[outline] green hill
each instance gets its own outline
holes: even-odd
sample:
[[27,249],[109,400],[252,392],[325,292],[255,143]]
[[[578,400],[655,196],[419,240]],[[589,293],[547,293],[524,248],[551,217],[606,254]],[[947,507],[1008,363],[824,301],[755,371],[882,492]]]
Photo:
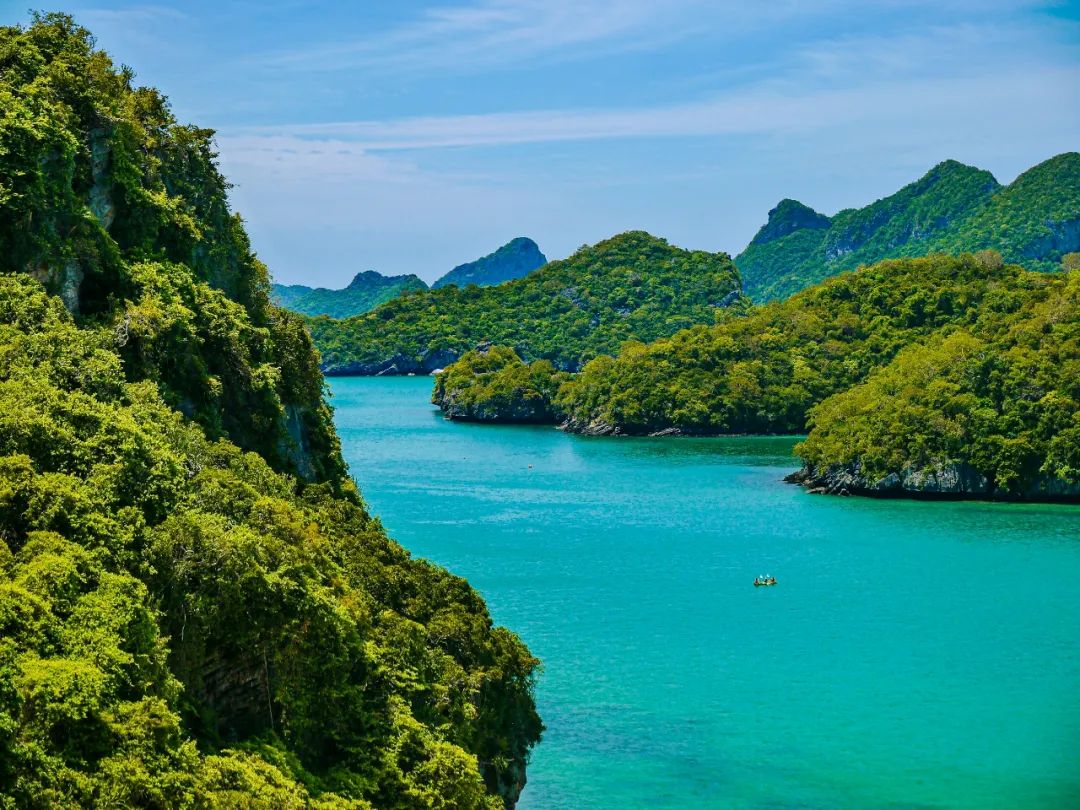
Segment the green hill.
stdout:
[[1021,307],[1027,291],[1050,283],[1053,277],[1002,264],[996,253],[973,258],[970,254],[956,258],[941,256],[886,261],[831,278],[786,300],[758,306],[744,317],[734,317],[711,327],[698,326],[650,344],[628,343],[616,358],[599,357],[561,387],[557,400],[570,429],[593,433],[650,434],[670,432],[693,434],[762,433],[797,433],[805,431],[807,410],[822,399],[862,381],[873,369],[891,360],[901,348],[947,326],[962,326]]
[[273,284],[271,288],[271,298],[276,305],[300,314],[310,316],[325,315],[334,318],[343,318],[365,313],[407,291],[427,289],[427,285],[416,275],[385,276],[373,271],[365,271],[356,275],[347,287],[340,289],[313,288],[302,285],[289,285]]
[[527,365],[510,349],[496,346],[469,353],[437,376],[433,399],[448,418],[473,421],[561,423],[569,431],[605,435],[698,435],[812,432],[797,448],[806,465],[793,479],[823,493],[1080,500],[1080,253],[1067,256],[1061,273],[1037,273],[1004,263],[995,251],[953,257],[943,255],[886,261],[829,279],[783,301],[760,305],[708,327],[698,326],[649,344],[627,343],[617,357],[598,356],[575,377],[557,372],[543,361]]
[[432,288],[438,288],[453,284],[462,287],[472,284],[479,286],[491,286],[522,277],[545,264],[547,259],[533,240],[525,237],[517,237],[490,254],[472,262],[457,266],[433,283]]
[[1058,269],[1064,255],[1080,251],[1080,153],[1070,151],[1043,162],[1023,173],[1011,184],[999,190],[971,216],[955,223],[933,241],[932,249],[948,252],[967,251],[987,248],[998,250],[1007,261],[1015,262],[1033,270],[1052,271]]
[[943,252],[956,253],[995,249],[1007,260],[1035,270],[1054,270],[1064,254],[1080,249],[1080,154],[1067,152],[1028,170],[1007,187],[1001,187],[989,172],[947,160],[895,194],[860,209],[846,209],[829,219],[794,201],[786,200],[770,212],[768,221],[736,260],[747,294],[757,302],[783,298],[839,272],[884,259]]
[[524,277],[495,287],[451,286],[403,295],[362,316],[338,321],[323,317],[310,320],[311,333],[322,355],[324,371],[333,374],[424,373],[446,366],[484,340],[513,347],[526,360],[547,359],[560,368],[573,370],[596,355],[616,352],[620,344],[628,339],[652,340],[696,323],[711,323],[724,308],[742,301],[737,274],[728,255],[684,250],[643,232],[630,232],[579,250],[568,259],[552,262]]
[[46,14],[29,27],[0,29],[0,807],[494,808],[512,806],[523,784],[527,754],[543,730],[530,693],[537,661],[514,635],[494,625],[480,596],[462,580],[410,555],[388,538],[345,472],[312,345],[299,318],[270,305],[267,269],[255,258],[215,165],[211,131],[178,124],[156,90],[134,86],[130,69],[118,69],[67,16]]
[[534,424],[552,424],[559,420],[553,403],[560,386],[568,377],[567,373],[556,371],[548,360],[538,360],[526,365],[511,348],[494,346],[483,346],[467,353],[437,376],[431,401],[440,407],[447,418],[463,421]]
[[1080,498],[1080,271],[1073,270],[1035,291],[1018,311],[979,320],[973,327],[939,331],[928,340],[904,349],[892,362],[871,374],[866,382],[828,398],[813,408],[809,420],[814,429],[797,449],[807,466],[796,479],[822,491],[890,495],[906,493],[1036,498]]

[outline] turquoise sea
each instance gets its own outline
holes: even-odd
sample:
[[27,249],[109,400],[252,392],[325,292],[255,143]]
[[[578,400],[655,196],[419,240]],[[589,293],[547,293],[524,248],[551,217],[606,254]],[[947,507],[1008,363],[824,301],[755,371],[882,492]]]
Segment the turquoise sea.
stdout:
[[[371,508],[401,544],[467,578],[485,597],[496,620],[514,630],[546,664],[536,694],[548,731],[533,755],[521,810],[560,808],[1080,808],[1080,508],[969,503],[929,503],[812,496],[780,480],[794,465],[790,438],[602,439],[566,436],[553,429],[452,424],[428,404],[430,378],[355,378],[330,381],[346,458]],[[769,573],[780,581],[775,588],[752,588],[754,576]]]

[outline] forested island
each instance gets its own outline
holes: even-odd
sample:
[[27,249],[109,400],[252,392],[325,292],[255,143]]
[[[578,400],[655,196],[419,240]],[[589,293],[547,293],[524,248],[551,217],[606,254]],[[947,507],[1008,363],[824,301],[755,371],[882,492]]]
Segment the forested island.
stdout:
[[890,260],[830,279],[782,301],[759,306],[709,327],[695,327],[649,344],[628,342],[616,357],[599,356],[575,375],[543,380],[544,368],[526,367],[512,351],[488,349],[483,362],[473,353],[438,376],[433,400],[451,417],[485,421],[521,421],[506,418],[523,400],[570,432],[604,435],[810,434],[796,449],[807,466],[798,478],[818,491],[1050,499],[1080,496],[1080,359],[1077,256],[1067,256],[1061,273],[1040,273],[1005,264],[996,252]]
[[[640,231],[622,234],[552,263],[516,281],[483,289],[442,289],[406,294],[358,318],[313,320],[309,323],[328,375],[425,374],[444,367],[483,341],[512,347],[527,363],[544,358],[562,370],[575,371],[597,355],[614,355],[623,341],[655,341],[690,326],[714,324],[721,309],[739,310],[748,297],[759,302],[781,299],[836,274],[886,259],[996,250],[1006,262],[1053,273],[1069,253],[1080,251],[1080,153],[1064,153],[1031,168],[1007,186],[1001,186],[991,173],[950,160],[939,164],[918,181],[862,209],[846,209],[829,218],[796,201],[785,200],[769,213],[768,221],[735,261],[736,273],[716,265],[700,270],[697,262],[722,260],[698,251],[683,251]],[[509,249],[513,241],[488,259]]]
[[478,286],[493,286],[523,277],[547,263],[547,259],[533,240],[526,237],[516,237],[490,254],[474,261],[458,265],[432,283],[432,288],[439,288],[451,285],[465,287],[471,284]]
[[576,370],[596,356],[614,353],[628,339],[653,340],[694,324],[712,323],[725,312],[744,305],[738,275],[729,255],[683,250],[645,232],[629,232],[581,249],[565,260],[553,261],[519,279],[491,287],[453,285],[403,295],[363,316],[338,321],[327,318],[312,319],[309,324],[327,375],[356,375],[427,373],[443,368],[483,341],[510,346],[528,361],[544,359],[563,370]]
[[209,130],[177,123],[160,93],[135,84],[131,69],[117,68],[69,16],[49,13],[27,27],[0,27],[0,563],[0,806],[9,807],[512,808],[525,782],[525,763],[543,728],[531,695],[538,662],[515,635],[493,624],[483,600],[465,581],[411,555],[387,537],[347,474],[324,395],[318,359],[302,320],[270,304],[269,273],[253,253],[240,218],[229,207]]

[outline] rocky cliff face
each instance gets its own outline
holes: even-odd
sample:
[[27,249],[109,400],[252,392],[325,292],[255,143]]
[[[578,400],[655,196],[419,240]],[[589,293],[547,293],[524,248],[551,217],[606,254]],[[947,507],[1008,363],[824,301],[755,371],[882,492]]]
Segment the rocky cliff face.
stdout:
[[795,200],[785,198],[773,209],[769,211],[767,223],[760,229],[751,242],[752,245],[760,245],[777,240],[801,229],[821,230],[829,228],[830,218]]
[[427,351],[419,356],[412,356],[400,353],[370,361],[348,361],[337,363],[324,363],[322,369],[325,376],[387,376],[415,374],[420,375],[427,375],[444,368],[458,359],[463,352],[455,350],[444,349]]
[[448,391],[443,395],[433,399],[433,404],[439,406],[446,418],[457,421],[483,422],[509,424],[553,424],[556,418],[550,402],[537,397],[517,396],[507,401],[489,402],[471,404],[462,402],[455,397],[453,391]]
[[1050,221],[1045,224],[1050,232],[1035,239],[1021,249],[1021,253],[1026,257],[1038,259],[1048,255],[1061,255],[1080,251],[1080,217],[1060,221]]
[[969,464],[955,461],[945,461],[922,467],[910,467],[879,478],[864,475],[860,465],[831,465],[825,469],[817,469],[808,466],[786,477],[785,481],[802,485],[812,494],[853,495],[884,497],[1052,501],[1080,501],[1080,484],[1039,476],[1024,483],[1017,491],[1008,491],[997,488],[984,474]]

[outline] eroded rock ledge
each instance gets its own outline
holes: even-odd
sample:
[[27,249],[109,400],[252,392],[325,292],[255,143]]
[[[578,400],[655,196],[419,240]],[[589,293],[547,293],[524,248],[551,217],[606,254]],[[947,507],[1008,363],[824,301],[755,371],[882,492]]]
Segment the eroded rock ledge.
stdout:
[[901,497],[931,499],[961,499],[1080,502],[1080,483],[1042,475],[1037,476],[1012,489],[999,488],[984,474],[966,462],[948,461],[921,467],[912,467],[880,477],[864,475],[860,464],[833,464],[823,468],[807,466],[785,477],[785,481],[801,485],[814,494],[851,495],[878,497]]

